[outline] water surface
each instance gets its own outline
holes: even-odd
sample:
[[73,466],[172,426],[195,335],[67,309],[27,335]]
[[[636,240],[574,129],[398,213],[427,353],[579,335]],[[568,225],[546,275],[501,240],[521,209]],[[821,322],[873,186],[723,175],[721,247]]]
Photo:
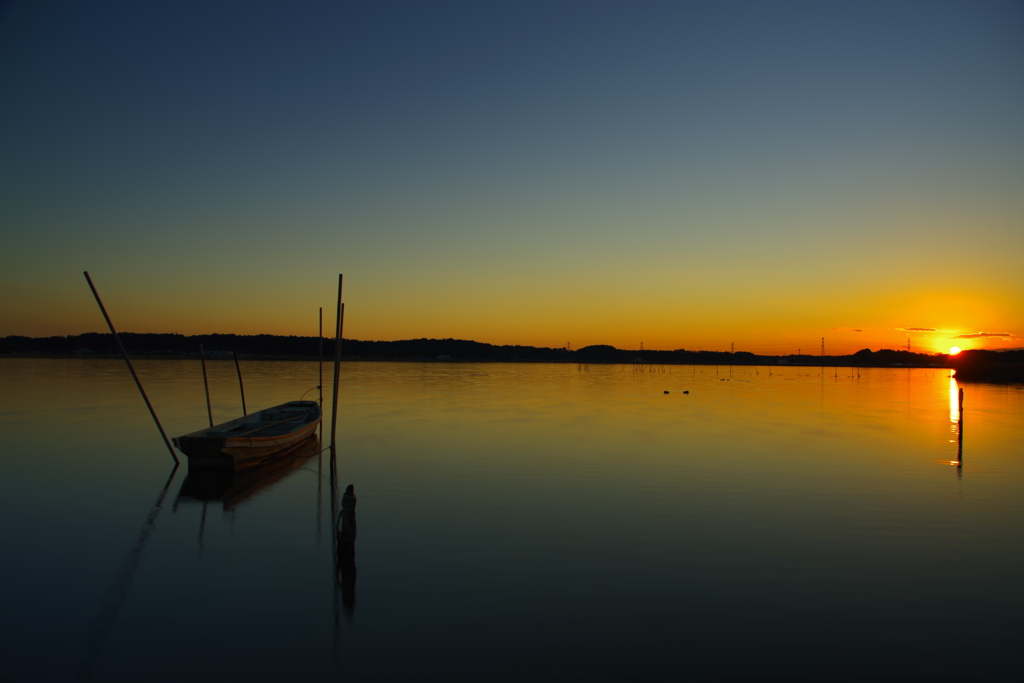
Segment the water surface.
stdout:
[[[474,680],[670,678],[751,679],[773,674],[798,679],[1006,679],[1018,671],[1017,651],[1024,625],[1024,389],[1010,386],[966,385],[962,464],[958,466],[958,388],[946,370],[686,367],[351,362],[343,364],[335,487],[329,453],[286,464],[205,503],[184,465],[176,471],[121,361],[0,359],[0,516],[3,532],[3,677],[7,680],[297,681],[441,679]],[[207,424],[199,362],[142,359],[136,367],[171,437]],[[243,361],[249,409],[316,396],[316,363]],[[358,495],[354,566],[339,572],[331,511],[347,483]],[[233,363],[210,362],[214,418],[220,422],[241,414]]]

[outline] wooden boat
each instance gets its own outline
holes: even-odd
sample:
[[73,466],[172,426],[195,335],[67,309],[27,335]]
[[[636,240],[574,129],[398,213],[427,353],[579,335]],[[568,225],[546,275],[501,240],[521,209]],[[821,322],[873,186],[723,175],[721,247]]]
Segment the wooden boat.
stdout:
[[189,458],[190,468],[207,469],[238,469],[257,465],[270,459],[286,455],[301,447],[303,443],[313,435],[322,418],[322,410],[316,401],[294,401],[256,412],[243,417],[172,439],[174,445]]

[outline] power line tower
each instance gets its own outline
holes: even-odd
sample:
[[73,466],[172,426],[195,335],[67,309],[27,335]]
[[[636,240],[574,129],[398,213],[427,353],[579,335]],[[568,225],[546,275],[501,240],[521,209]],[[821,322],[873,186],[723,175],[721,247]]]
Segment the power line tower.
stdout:
[[735,344],[733,341],[731,344],[731,353],[735,354]]
[[823,337],[821,340],[821,354],[820,354],[823,358],[824,354],[825,340]]
[[911,342],[910,337],[908,337],[907,342],[907,351],[910,352],[911,350]]

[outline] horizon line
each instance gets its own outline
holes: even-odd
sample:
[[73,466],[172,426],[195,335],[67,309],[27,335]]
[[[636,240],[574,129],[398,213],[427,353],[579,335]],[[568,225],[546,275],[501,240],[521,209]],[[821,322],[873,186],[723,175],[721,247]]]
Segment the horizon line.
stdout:
[[[572,353],[592,347],[609,347],[616,350],[640,353],[673,353],[677,352],[694,353],[752,354],[758,356],[774,356],[829,357],[850,356],[866,349],[872,353],[884,351],[904,352],[928,356],[947,356],[951,354],[941,352],[879,346],[876,350],[868,346],[846,353],[804,353],[801,347],[797,346],[797,352],[759,352],[734,349],[735,345],[730,342],[730,349],[720,349],[700,347],[654,348],[631,348],[602,343],[588,344],[573,349],[571,345],[561,346],[540,346],[516,343],[500,344],[470,339],[450,337],[411,337],[399,339],[368,339],[346,338],[342,336],[342,342],[383,343],[394,343],[418,341],[440,341],[463,342],[498,347],[514,347],[557,350],[562,350]],[[334,336],[300,335],[287,335],[266,333],[246,334],[217,332],[194,334],[185,334],[177,332],[132,332],[118,332],[119,335],[138,335],[167,336],[187,338],[220,336],[227,337],[266,337],[333,340]],[[0,339],[19,338],[38,340],[59,338],[64,339],[89,335],[103,336],[110,335],[110,331],[93,331],[75,334],[39,336],[17,335],[6,335]],[[962,350],[1011,351],[1024,349],[1014,348],[975,348]],[[763,346],[780,346],[768,343]],[[816,345],[809,345],[812,350]],[[791,348],[795,345],[785,344]]]

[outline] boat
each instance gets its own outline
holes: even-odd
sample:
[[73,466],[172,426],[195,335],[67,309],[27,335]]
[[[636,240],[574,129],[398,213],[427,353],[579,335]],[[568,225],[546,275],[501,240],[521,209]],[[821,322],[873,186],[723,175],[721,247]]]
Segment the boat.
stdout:
[[287,455],[301,448],[306,441],[315,435],[316,429],[322,419],[322,411],[318,402],[300,400],[265,409],[215,426],[172,439],[175,446],[188,457],[190,469],[230,469],[235,470],[258,465],[272,459]]

